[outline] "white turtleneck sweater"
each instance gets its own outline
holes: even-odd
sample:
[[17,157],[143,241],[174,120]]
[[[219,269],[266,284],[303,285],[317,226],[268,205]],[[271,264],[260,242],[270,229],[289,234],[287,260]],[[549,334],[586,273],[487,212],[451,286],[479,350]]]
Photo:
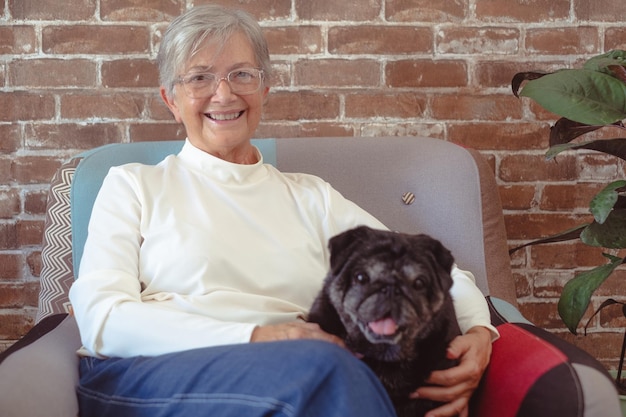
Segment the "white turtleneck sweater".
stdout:
[[[156,166],[133,164],[112,168],[105,179],[94,205],[78,279],[71,288],[70,298],[81,333],[84,355],[123,357],[160,354],[208,346],[248,342],[255,326],[296,320],[307,312],[322,285],[329,263],[328,238],[358,225],[385,228],[379,221],[343,197],[326,182],[311,175],[282,173],[261,161],[252,165],[233,164],[207,154],[186,142],[180,154],[169,156]],[[455,282],[452,291],[461,326],[464,331],[475,325],[490,327],[486,304],[471,275],[455,268],[452,275]]]

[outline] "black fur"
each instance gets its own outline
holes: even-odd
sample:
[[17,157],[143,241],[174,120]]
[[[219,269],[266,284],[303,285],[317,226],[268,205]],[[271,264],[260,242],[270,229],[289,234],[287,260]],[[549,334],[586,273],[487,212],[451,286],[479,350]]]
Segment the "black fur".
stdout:
[[308,320],[319,324],[323,330],[341,337],[349,349],[363,356],[364,360],[378,376],[391,397],[399,417],[418,417],[438,405],[431,401],[420,399],[411,400],[408,395],[422,385],[433,370],[450,368],[457,363],[446,358],[446,350],[451,340],[460,333],[449,290],[452,285],[451,271],[454,260],[450,252],[438,241],[426,235],[412,235],[376,230],[362,226],[333,237],[329,243],[331,255],[330,268],[322,290],[313,304]]

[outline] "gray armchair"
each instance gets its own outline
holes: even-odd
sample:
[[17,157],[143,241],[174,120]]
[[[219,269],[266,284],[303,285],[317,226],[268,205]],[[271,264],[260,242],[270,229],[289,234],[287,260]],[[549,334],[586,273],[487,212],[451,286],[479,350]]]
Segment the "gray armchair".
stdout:
[[[610,417],[620,415],[617,394],[610,378],[598,362],[585,353],[526,321],[517,310],[514,284],[509,263],[503,218],[495,180],[488,164],[477,152],[441,140],[413,137],[387,137],[383,138],[311,138],[254,140],[266,159],[283,171],[307,172],[321,176],[346,196],[376,216],[391,229],[412,233],[428,233],[442,241],[452,252],[459,266],[472,271],[491,308],[492,320],[503,336],[494,343],[492,361],[472,402],[471,415],[483,417],[561,416]],[[80,260],[93,200],[109,167],[130,162],[155,163],[182,148],[181,140],[108,145],[80,154],[62,166],[53,180],[49,198],[46,222],[38,324],[27,336],[0,356],[0,417],[72,417],[79,414],[74,390],[78,379],[78,358],[75,352],[81,346],[78,331],[71,314],[67,294]]]

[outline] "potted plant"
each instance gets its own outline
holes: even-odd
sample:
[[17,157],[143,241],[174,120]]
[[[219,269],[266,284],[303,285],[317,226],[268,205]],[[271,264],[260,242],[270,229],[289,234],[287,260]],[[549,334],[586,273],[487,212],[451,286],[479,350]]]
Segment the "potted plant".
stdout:
[[[560,70],[552,72],[522,72],[515,75],[512,80],[513,95],[528,97],[545,109],[562,117],[550,128],[549,147],[546,156],[549,161],[562,152],[570,150],[589,150],[601,152],[626,161],[626,137],[605,139],[585,140],[581,137],[600,129],[618,131],[625,128],[622,122],[626,117],[626,51],[616,50],[588,59],[581,68]],[[608,184],[590,200],[589,208],[594,220],[553,236],[540,239],[512,249],[511,252],[530,245],[578,239],[587,245],[604,248],[613,251],[626,248],[626,179],[618,178]],[[592,269],[578,274],[565,285],[558,304],[558,312],[568,329],[576,335],[578,326],[589,305],[593,294],[620,264],[626,263],[626,259],[603,250],[607,262]],[[604,302],[593,315],[610,306],[621,303],[611,299]],[[617,378],[618,386],[626,347],[625,335]]]

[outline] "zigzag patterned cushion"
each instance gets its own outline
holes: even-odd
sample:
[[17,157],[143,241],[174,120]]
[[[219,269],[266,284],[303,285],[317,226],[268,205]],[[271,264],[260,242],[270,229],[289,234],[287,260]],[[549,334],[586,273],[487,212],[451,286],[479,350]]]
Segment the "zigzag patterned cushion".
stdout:
[[70,199],[71,184],[75,170],[82,158],[78,157],[70,160],[62,165],[53,178],[48,196],[45,223],[45,230],[42,251],[42,268],[40,280],[41,284],[39,299],[39,308],[36,321],[39,322],[46,317],[60,313],[68,313],[70,309],[68,295],[69,289],[74,279],[72,267],[72,257]]

